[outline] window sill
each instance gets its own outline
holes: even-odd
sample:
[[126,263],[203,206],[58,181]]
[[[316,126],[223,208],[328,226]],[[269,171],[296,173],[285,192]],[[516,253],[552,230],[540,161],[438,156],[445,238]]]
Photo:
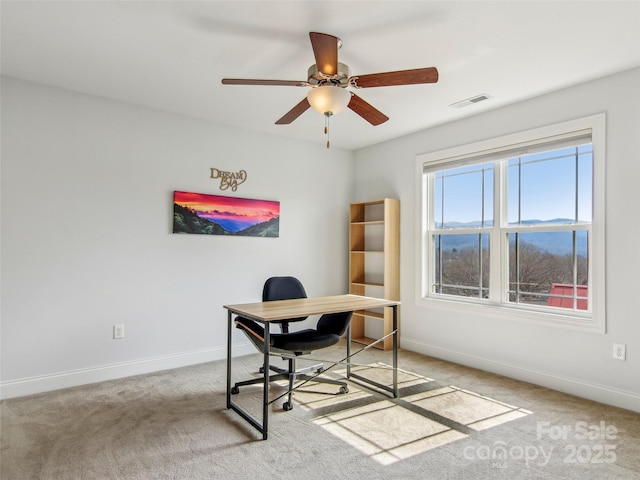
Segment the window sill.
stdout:
[[560,308],[558,313],[538,310],[534,308],[528,308],[520,306],[513,306],[470,300],[451,299],[439,297],[425,297],[416,299],[416,306],[435,310],[473,315],[500,320],[513,321],[536,325],[567,329],[591,333],[604,334],[606,329],[597,323],[592,312],[581,314],[571,311],[564,315]]

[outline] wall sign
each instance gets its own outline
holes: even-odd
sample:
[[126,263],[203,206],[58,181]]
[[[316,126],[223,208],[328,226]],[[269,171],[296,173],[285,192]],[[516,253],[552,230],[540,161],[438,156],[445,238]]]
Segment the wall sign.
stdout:
[[210,178],[215,179],[220,179],[220,190],[225,190],[230,189],[235,192],[238,186],[246,181],[247,177],[247,173],[244,169],[237,172],[222,171],[216,168],[210,168]]

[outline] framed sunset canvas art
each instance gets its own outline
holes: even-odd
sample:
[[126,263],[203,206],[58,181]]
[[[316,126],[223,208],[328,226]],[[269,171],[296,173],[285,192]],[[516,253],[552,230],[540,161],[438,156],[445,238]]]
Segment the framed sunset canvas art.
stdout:
[[250,199],[188,192],[174,191],[173,233],[242,236],[279,237],[280,202],[274,201]]

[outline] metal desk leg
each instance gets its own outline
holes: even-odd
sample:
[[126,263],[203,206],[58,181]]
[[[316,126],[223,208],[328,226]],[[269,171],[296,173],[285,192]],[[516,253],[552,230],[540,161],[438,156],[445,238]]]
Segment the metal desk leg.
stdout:
[[393,316],[393,328],[394,332],[392,345],[393,367],[393,397],[396,398],[398,397],[397,373],[398,363],[398,317],[397,312],[398,306],[394,305],[392,308]]
[[263,414],[262,427],[263,439],[266,440],[268,433],[268,424],[269,402],[269,372],[270,370],[269,365],[270,357],[269,353],[270,347],[270,327],[267,322],[264,326],[264,355],[263,360],[264,378],[263,401]]
[[227,370],[226,401],[227,409],[231,408],[231,366],[232,330],[232,315],[231,311],[228,311],[228,318],[227,341]]
[[351,340],[352,342],[351,335],[351,321],[349,321],[349,323],[347,327],[347,347],[346,352],[347,358],[346,375],[348,379],[351,375]]
[[[370,348],[373,344],[368,345],[363,348],[352,355],[351,352],[351,336],[350,325],[347,330],[347,356],[346,360],[347,368],[347,378],[353,380],[358,381],[385,391],[391,394],[393,398],[398,398],[398,373],[397,375],[398,364],[398,305],[393,305],[388,307],[392,309],[392,323],[393,331],[384,337],[392,336],[392,386],[385,385],[351,371],[351,356],[355,356],[362,351]],[[381,341],[382,339],[377,340]]]
[[262,423],[259,423],[253,416],[246,412],[238,405],[233,403],[231,399],[231,385],[232,371],[231,367],[232,359],[232,313],[229,309],[228,313],[227,350],[227,387],[226,396],[227,408],[233,410],[251,425],[263,434],[263,439],[267,440],[269,398],[269,354],[270,334],[268,329],[269,325],[265,323],[265,337],[263,362],[265,387],[264,385],[263,402]]

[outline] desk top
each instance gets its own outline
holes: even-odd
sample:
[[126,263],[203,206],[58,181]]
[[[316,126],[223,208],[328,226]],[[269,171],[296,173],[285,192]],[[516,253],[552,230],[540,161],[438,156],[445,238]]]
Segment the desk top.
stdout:
[[319,314],[361,310],[400,305],[399,301],[388,300],[349,294],[341,295],[273,301],[231,305],[225,305],[224,308],[236,314],[266,322]]

